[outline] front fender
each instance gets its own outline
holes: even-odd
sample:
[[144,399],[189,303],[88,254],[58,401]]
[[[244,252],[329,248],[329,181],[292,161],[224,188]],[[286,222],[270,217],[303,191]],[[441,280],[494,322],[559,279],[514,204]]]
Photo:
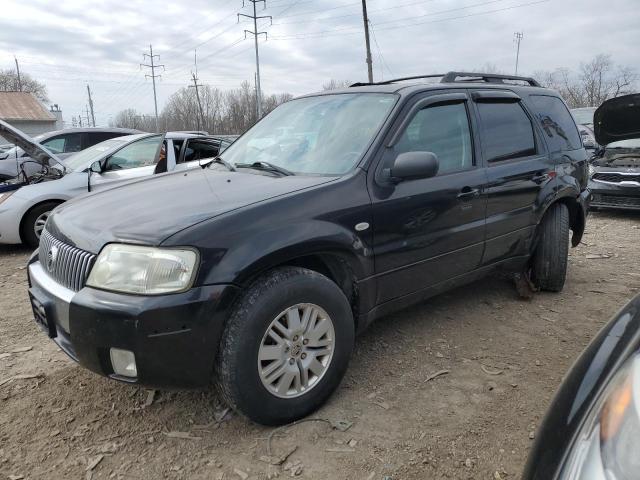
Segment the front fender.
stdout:
[[341,225],[323,220],[314,219],[307,221],[284,225],[266,230],[257,230],[248,235],[239,236],[226,243],[230,247],[214,252],[214,260],[206,262],[197,283],[204,284],[231,283],[238,285],[245,285],[255,276],[276,266],[284,264],[298,258],[314,255],[329,254],[345,260],[358,280],[374,274],[373,255],[368,235],[361,235]]

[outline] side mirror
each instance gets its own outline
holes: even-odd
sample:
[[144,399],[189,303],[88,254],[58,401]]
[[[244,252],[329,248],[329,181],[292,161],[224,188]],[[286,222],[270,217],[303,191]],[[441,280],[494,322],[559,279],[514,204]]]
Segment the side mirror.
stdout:
[[90,172],[94,173],[98,173],[98,174],[102,173],[102,166],[100,161],[96,161],[92,163],[89,168]]
[[427,178],[433,177],[437,174],[439,167],[439,161],[435,153],[429,152],[408,152],[402,153],[397,156],[393,165],[390,171],[390,176],[393,181],[397,182],[410,179]]

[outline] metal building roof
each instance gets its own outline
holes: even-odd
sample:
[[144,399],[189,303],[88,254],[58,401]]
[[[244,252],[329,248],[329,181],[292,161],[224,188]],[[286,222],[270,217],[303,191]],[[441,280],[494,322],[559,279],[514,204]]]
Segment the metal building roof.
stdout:
[[7,121],[44,121],[55,122],[56,118],[54,114],[48,111],[46,107],[30,92],[4,91],[0,91],[0,119]]

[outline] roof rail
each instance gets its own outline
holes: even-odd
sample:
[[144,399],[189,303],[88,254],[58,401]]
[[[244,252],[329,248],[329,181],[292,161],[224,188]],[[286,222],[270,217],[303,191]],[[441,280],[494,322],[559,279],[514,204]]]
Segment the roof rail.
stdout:
[[[453,83],[457,81],[465,82],[482,81],[488,83],[504,83],[504,80],[517,81],[521,81],[527,83],[531,86],[537,87],[541,86],[536,80],[530,77],[526,77],[518,76],[487,73],[465,72],[458,72],[452,71],[444,75],[441,80],[441,83]],[[459,78],[464,78],[464,80],[456,80]]]
[[[458,72],[452,71],[445,74],[433,74],[404,77],[378,82],[358,82],[349,86],[354,87],[373,85],[388,85],[396,82],[432,78],[441,78],[440,83],[471,82],[475,82],[480,81],[488,83],[505,83],[504,80],[517,81],[521,81],[527,83],[531,86],[540,87],[541,85],[534,79],[530,77],[515,76],[509,75],[468,72]],[[461,80],[456,79],[461,78]]]

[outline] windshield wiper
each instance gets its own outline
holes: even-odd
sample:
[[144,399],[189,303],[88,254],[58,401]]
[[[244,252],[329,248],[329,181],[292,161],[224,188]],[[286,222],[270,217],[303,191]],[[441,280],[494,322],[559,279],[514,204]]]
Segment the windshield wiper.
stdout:
[[284,168],[265,161],[258,161],[253,163],[237,163],[235,168],[247,168],[278,173],[284,176],[292,176],[296,174]]
[[201,164],[201,166],[203,169],[214,163],[220,164],[224,166],[230,171],[235,172],[236,168],[230,163],[226,161],[221,157],[217,156],[210,161],[205,163]]

